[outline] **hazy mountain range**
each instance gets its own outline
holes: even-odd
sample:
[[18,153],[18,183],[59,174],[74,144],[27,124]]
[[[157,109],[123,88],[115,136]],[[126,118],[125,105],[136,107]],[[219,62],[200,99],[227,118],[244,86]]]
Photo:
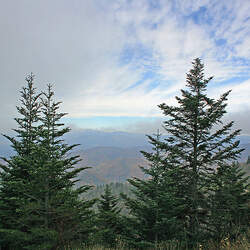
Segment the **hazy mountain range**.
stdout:
[[[123,182],[132,176],[141,177],[145,177],[138,166],[145,166],[146,162],[140,151],[150,151],[152,146],[148,143],[147,138],[144,134],[138,134],[123,132],[107,132],[92,130],[77,130],[67,134],[65,140],[70,144],[80,144],[73,153],[81,155],[82,161],[78,164],[81,166],[92,167],[84,171],[80,176],[81,182],[94,184],[98,184],[112,182]],[[240,161],[245,162],[250,152],[250,136],[241,136],[238,138],[241,142],[240,146],[245,148],[241,156]],[[11,148],[6,142],[2,143],[0,141],[0,155],[8,157],[11,153]]]
[[79,153],[83,161],[78,165],[83,166],[87,166],[92,168],[83,171],[80,177],[83,183],[99,184],[103,183],[116,182],[125,182],[129,178],[133,176],[143,178],[144,175],[138,166],[146,166],[146,161],[140,153],[140,150],[151,150],[147,146],[143,147],[120,148],[116,147],[97,147],[85,150]]

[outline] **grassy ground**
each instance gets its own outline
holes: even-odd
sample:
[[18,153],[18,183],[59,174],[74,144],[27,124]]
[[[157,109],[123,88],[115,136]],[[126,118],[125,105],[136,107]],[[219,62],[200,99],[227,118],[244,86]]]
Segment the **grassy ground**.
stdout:
[[[237,240],[233,242],[230,242],[228,238],[223,239],[221,242],[209,241],[204,245],[201,245],[196,248],[192,249],[185,247],[181,246],[179,242],[178,241],[174,241],[165,243],[163,242],[159,244],[152,248],[147,248],[147,250],[250,250],[250,229],[246,235],[241,237]],[[121,241],[119,241],[116,247],[117,248],[108,248],[101,245],[87,246],[76,247],[64,249],[67,250],[137,250],[135,249],[129,248]]]
[[[198,250],[249,250],[250,248],[250,243],[248,239],[244,237],[244,238],[241,239],[233,243],[230,243],[228,239],[223,239],[225,240],[221,241],[219,245],[214,242],[208,242],[205,247],[201,245],[195,249]],[[188,248],[184,249],[179,246],[178,246],[178,242],[170,244],[162,243],[155,247],[149,250],[189,250]],[[116,248],[106,248],[102,246],[96,246],[84,248],[81,249],[90,250],[128,250],[128,249],[124,244],[120,243]]]

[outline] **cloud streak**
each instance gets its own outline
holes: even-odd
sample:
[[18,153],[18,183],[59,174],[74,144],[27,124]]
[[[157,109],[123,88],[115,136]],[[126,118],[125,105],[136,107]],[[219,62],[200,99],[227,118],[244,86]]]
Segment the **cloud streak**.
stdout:
[[[19,90],[24,84],[23,80],[26,74],[30,72],[37,74],[37,87],[44,89],[48,82],[54,83],[56,95],[63,100],[63,109],[69,113],[69,117],[78,118],[103,116],[158,117],[162,115],[156,105],[164,102],[171,104],[175,104],[174,96],[179,93],[179,89],[185,87],[185,74],[191,67],[190,62],[196,57],[201,57],[205,64],[207,77],[214,74],[215,78],[209,87],[209,93],[214,96],[229,89],[234,90],[230,96],[228,110],[233,113],[250,111],[249,101],[250,57],[249,43],[250,39],[250,19],[249,15],[250,3],[244,0],[234,1],[194,1],[106,0],[75,0],[71,1],[61,0],[50,1],[46,0],[5,1],[1,3],[0,14],[1,47],[0,72],[0,102],[3,112],[0,127],[4,130],[13,125],[12,119],[16,114],[15,107],[18,103]],[[142,128],[146,126],[139,123],[138,127]]]

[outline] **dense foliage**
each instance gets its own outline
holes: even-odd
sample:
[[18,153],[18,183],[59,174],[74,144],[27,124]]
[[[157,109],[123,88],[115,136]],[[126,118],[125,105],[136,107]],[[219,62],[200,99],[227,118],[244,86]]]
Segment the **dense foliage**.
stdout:
[[[134,246],[143,248],[151,246],[159,242],[168,240],[174,237],[181,239],[181,235],[184,233],[182,222],[180,219],[184,214],[185,204],[183,207],[183,201],[182,197],[178,195],[177,190],[174,184],[178,176],[176,170],[170,171],[166,171],[168,165],[162,163],[163,160],[159,145],[154,142],[160,139],[159,133],[154,137],[148,136],[153,146],[153,153],[142,152],[151,164],[148,168],[141,167],[142,171],[150,177],[146,180],[135,178],[128,180],[132,187],[133,197],[123,194],[122,196],[132,216],[128,221],[134,229],[134,233],[131,235],[130,244]],[[137,238],[133,236],[137,234]]]
[[[221,119],[226,112],[226,101],[230,91],[225,93],[217,100],[210,98],[206,95],[206,86],[212,78],[205,79],[203,71],[204,67],[199,58],[193,61],[193,67],[187,75],[187,89],[181,90],[182,96],[176,98],[178,106],[170,106],[164,103],[158,106],[167,118],[164,122],[164,127],[169,137],[164,140],[160,140],[159,136],[153,137],[149,136],[150,142],[155,149],[153,153],[142,152],[151,164],[148,169],[142,168],[145,173],[149,175],[149,180],[142,180],[135,178],[128,181],[134,188],[135,198],[124,197],[138,231],[136,240],[142,243],[154,243],[159,240],[180,240],[186,243],[190,249],[210,238],[218,237],[220,239],[233,233],[233,229],[241,227],[249,227],[249,193],[246,193],[247,181],[239,171],[234,163],[242,150],[238,148],[239,142],[235,139],[241,130],[230,131],[234,122],[223,124]],[[217,231],[218,224],[225,223],[222,230]],[[220,204],[228,209],[220,209]]]
[[114,247],[116,244],[116,242],[119,237],[122,233],[123,229],[121,215],[120,217],[121,208],[119,208],[119,199],[115,196],[112,194],[111,189],[109,185],[106,185],[104,192],[101,196],[98,203],[97,224],[97,237],[102,244],[108,247]]
[[10,159],[4,159],[7,164],[2,166],[0,193],[0,219],[2,223],[0,226],[0,244],[7,249],[33,249],[38,247],[40,249],[55,249],[63,246],[67,246],[78,240],[81,241],[87,240],[91,228],[90,221],[92,212],[89,210],[93,202],[80,200],[78,197],[89,189],[89,186],[83,186],[79,188],[75,188],[73,179],[85,168],[74,168],[74,165],[79,161],[78,156],[69,156],[69,152],[76,145],[68,146],[61,138],[65,133],[69,132],[69,128],[62,127],[60,120],[65,114],[58,112],[60,102],[54,102],[53,97],[54,94],[49,84],[47,92],[36,94],[36,90],[33,86],[34,78],[32,74],[26,79],[28,87],[24,87],[21,92],[21,102],[22,106],[17,108],[20,117],[15,119],[19,126],[15,131],[18,135],[15,137],[4,136],[12,142],[15,153]]

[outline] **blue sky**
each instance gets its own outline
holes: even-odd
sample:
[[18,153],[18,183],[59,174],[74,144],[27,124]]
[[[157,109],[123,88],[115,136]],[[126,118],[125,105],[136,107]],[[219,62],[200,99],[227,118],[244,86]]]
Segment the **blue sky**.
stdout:
[[72,126],[88,129],[113,130],[148,133],[154,133],[164,119],[157,105],[163,102],[176,104],[174,96],[180,93],[180,89],[185,87],[185,75],[191,67],[191,61],[197,57],[203,58],[206,76],[214,75],[214,79],[208,87],[208,94],[212,97],[216,98],[229,89],[233,90],[229,98],[228,113],[224,120],[234,119],[237,127],[242,128],[244,134],[250,134],[250,120],[247,116],[250,110],[250,1],[244,0],[142,0],[40,0],[0,1],[0,17],[1,45],[0,68],[0,104],[2,108],[2,117],[0,127],[4,132],[15,125],[13,119],[16,115],[15,106],[19,105],[18,101],[20,88],[25,85],[24,78],[31,71],[37,76],[37,89],[44,89],[47,83],[53,82],[57,99],[63,101],[62,110],[69,114],[64,121]]

